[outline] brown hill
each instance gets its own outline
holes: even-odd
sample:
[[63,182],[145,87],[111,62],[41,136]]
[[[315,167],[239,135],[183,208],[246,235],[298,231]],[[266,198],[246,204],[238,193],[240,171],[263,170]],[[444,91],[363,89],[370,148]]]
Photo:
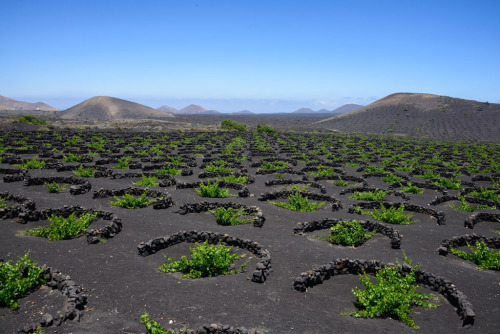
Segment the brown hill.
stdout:
[[74,119],[78,120],[85,119],[100,119],[104,120],[125,119],[163,119],[171,117],[173,116],[171,115],[137,103],[116,98],[104,96],[98,96],[89,99],[62,112],[57,116],[63,119]]
[[161,107],[157,108],[157,110],[168,113],[173,114],[178,112],[178,110],[169,106],[163,105]]
[[199,114],[207,111],[206,109],[201,106],[193,104],[190,105],[178,111],[179,114]]
[[30,110],[51,111],[56,111],[60,110],[49,105],[42,102],[31,103],[27,102],[20,101],[12,99],[2,96],[0,96],[0,105],[5,106],[9,107],[8,108],[0,107],[0,109],[4,109],[25,110]]
[[500,104],[496,104],[429,94],[405,93],[396,93],[383,98],[365,107],[314,123],[314,127],[351,133],[373,133],[437,139],[457,139],[500,140]]

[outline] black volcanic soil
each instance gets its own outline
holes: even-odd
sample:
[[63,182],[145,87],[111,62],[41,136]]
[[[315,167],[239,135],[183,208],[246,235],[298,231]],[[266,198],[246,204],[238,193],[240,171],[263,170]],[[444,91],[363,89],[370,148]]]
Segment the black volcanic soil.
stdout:
[[[89,298],[80,321],[68,320],[59,327],[45,327],[45,333],[145,333],[138,317],[145,311],[165,328],[195,328],[212,323],[257,329],[270,333],[416,333],[413,329],[391,318],[359,319],[341,314],[355,309],[352,288],[361,286],[355,275],[334,276],[322,284],[301,293],[292,289],[294,279],[302,273],[339,258],[378,260],[387,263],[402,259],[403,252],[426,271],[448,279],[467,296],[475,311],[475,324],[469,329],[464,329],[454,307],[438,293],[440,307],[432,310],[417,308],[412,314],[422,333],[497,333],[500,325],[500,272],[476,269],[474,264],[451,255],[444,257],[435,252],[443,240],[471,233],[498,238],[499,222],[481,221],[472,230],[464,228],[464,221],[472,214],[453,210],[451,201],[434,206],[428,205],[441,191],[426,189],[422,195],[409,194],[408,202],[444,212],[447,225],[437,225],[436,218],[416,213],[414,225],[394,226],[402,235],[401,249],[392,249],[388,238],[379,234],[358,248],[338,246],[313,238],[314,233],[296,236],[293,232],[298,223],[326,218],[345,219],[371,219],[348,212],[348,207],[360,202],[340,194],[343,189],[326,180],[318,180],[328,195],[340,200],[344,208],[334,212],[330,203],[316,212],[292,212],[258,200],[261,193],[280,191],[283,186],[266,187],[265,182],[283,177],[277,173],[261,175],[257,164],[263,159],[289,159],[291,169],[283,178],[292,180],[313,179],[297,156],[272,136],[262,136],[271,148],[266,151],[255,151],[252,133],[242,134],[247,143],[230,157],[222,155],[222,149],[236,133],[205,133],[169,134],[63,131],[59,140],[50,132],[5,132],[1,144],[9,148],[2,153],[1,176],[14,175],[20,159],[29,159],[37,155],[52,165],[45,169],[27,171],[26,177],[72,176],[72,171],[56,171],[75,164],[63,162],[63,154],[80,152],[90,159],[85,165],[111,169],[108,177],[90,178],[91,192],[72,196],[67,189],[62,194],[48,194],[43,185],[26,187],[24,181],[6,182],[0,179],[0,190],[34,199],[37,210],[77,205],[111,212],[122,219],[123,230],[104,244],[88,244],[85,236],[71,240],[53,241],[19,234],[26,229],[41,226],[47,222],[16,223],[16,219],[3,219],[0,237],[0,259],[15,260],[26,252],[41,265],[52,267],[71,277]],[[247,185],[252,196],[245,198],[203,199],[193,189],[179,189],[174,186],[150,188],[171,194],[175,206],[157,211],[151,207],[137,210],[122,209],[109,205],[110,198],[93,199],[93,193],[99,189],[120,189],[130,187],[139,177],[115,179],[113,175],[131,172],[143,173],[158,155],[140,155],[133,152],[176,141],[178,147],[168,146],[160,156],[180,154],[196,163],[190,176],[175,176],[176,182],[197,182],[205,159],[222,159],[235,163],[231,158],[241,153],[251,159],[242,162],[239,171],[254,177],[256,182]],[[164,262],[164,255],[176,258],[189,254],[185,244],[180,244],[146,257],[138,256],[138,243],[179,232],[183,230],[213,231],[257,242],[271,253],[272,271],[263,285],[250,280],[254,267],[250,266],[245,273],[205,279],[180,279],[180,275],[160,272],[156,267]],[[403,163],[400,157],[387,166],[381,163],[390,157],[375,153],[376,148],[387,147],[399,154],[432,158],[436,152],[460,164],[468,164],[466,152],[473,154],[485,149],[498,162],[498,145],[460,144],[458,151],[453,151],[453,143],[394,141],[374,138],[340,137],[333,134],[282,134],[278,137],[287,144],[293,144],[307,157],[320,163],[333,163],[325,152],[317,153],[314,146],[321,142],[328,143],[327,150],[339,159],[339,169],[345,171],[344,178],[350,176],[363,178],[369,187],[389,189],[379,176],[372,176],[359,169],[367,165],[382,166],[415,182],[427,181],[408,172],[399,172],[392,169]],[[266,219],[262,228],[251,225],[223,226],[216,224],[213,215],[207,212],[182,215],[175,213],[183,204],[203,201],[232,202],[261,208]],[[20,326],[36,321],[46,312],[56,314],[64,309],[64,300],[44,288],[20,300],[21,308],[17,311],[0,308],[0,333],[15,333]],[[484,187],[499,187],[491,182],[499,179],[498,170],[481,173],[465,171],[457,179]],[[104,148],[113,150],[89,157],[87,145],[95,134],[111,140]],[[142,169],[119,170],[113,168],[117,159],[130,154]],[[370,156],[368,160],[356,153],[346,153],[348,149],[359,149]],[[27,144],[33,144],[33,150],[19,151],[23,137]],[[83,140],[70,148],[68,141],[78,135]],[[441,164],[439,172],[445,175],[451,171]],[[480,169],[488,168],[486,161],[480,161]],[[480,211],[500,214],[500,209]],[[457,195],[459,190],[449,190],[449,195]],[[401,202],[403,198],[391,197],[392,201]],[[52,152],[53,147],[65,152]],[[357,168],[346,164],[359,163]]]

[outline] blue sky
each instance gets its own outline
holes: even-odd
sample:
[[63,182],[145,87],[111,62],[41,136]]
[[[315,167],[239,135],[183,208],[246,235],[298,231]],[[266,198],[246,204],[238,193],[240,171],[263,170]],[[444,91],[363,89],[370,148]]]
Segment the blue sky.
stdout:
[[367,104],[394,92],[420,92],[500,103],[500,2],[496,1],[276,1],[191,1],[185,0],[169,1],[105,1],[50,1],[0,0],[0,95],[32,102],[44,101],[62,110],[93,96],[106,95],[127,99],[156,108],[164,104],[178,108],[194,103],[225,112],[247,109],[257,112],[287,112],[303,107],[333,109],[346,103]]

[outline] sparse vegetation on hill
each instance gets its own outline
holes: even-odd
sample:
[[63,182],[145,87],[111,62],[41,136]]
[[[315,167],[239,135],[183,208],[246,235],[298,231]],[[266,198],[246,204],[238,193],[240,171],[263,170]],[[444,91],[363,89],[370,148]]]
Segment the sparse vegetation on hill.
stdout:
[[17,120],[18,123],[29,123],[37,125],[45,125],[47,124],[46,120],[30,115],[21,115]]
[[241,132],[245,132],[246,130],[246,126],[245,124],[241,124],[231,120],[223,120],[221,123],[221,128],[225,130],[235,130]]
[[278,130],[269,125],[262,123],[258,123],[257,126],[256,131],[259,133],[276,133],[277,131]]

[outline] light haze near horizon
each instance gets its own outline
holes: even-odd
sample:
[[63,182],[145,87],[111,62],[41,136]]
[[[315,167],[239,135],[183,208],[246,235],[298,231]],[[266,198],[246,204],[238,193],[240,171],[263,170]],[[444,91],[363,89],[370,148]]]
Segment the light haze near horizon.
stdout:
[[326,1],[64,1],[4,1],[0,2],[2,16],[0,23],[0,95],[29,102],[45,102],[59,109],[65,109],[96,95],[112,96],[144,104],[154,108],[165,105],[180,109],[192,103],[224,112],[235,112],[246,109],[256,112],[290,112],[303,107],[332,110],[346,103],[367,104],[392,93],[401,92],[429,93],[499,103],[500,71],[500,21],[498,17],[500,1],[356,1],[348,2]]

